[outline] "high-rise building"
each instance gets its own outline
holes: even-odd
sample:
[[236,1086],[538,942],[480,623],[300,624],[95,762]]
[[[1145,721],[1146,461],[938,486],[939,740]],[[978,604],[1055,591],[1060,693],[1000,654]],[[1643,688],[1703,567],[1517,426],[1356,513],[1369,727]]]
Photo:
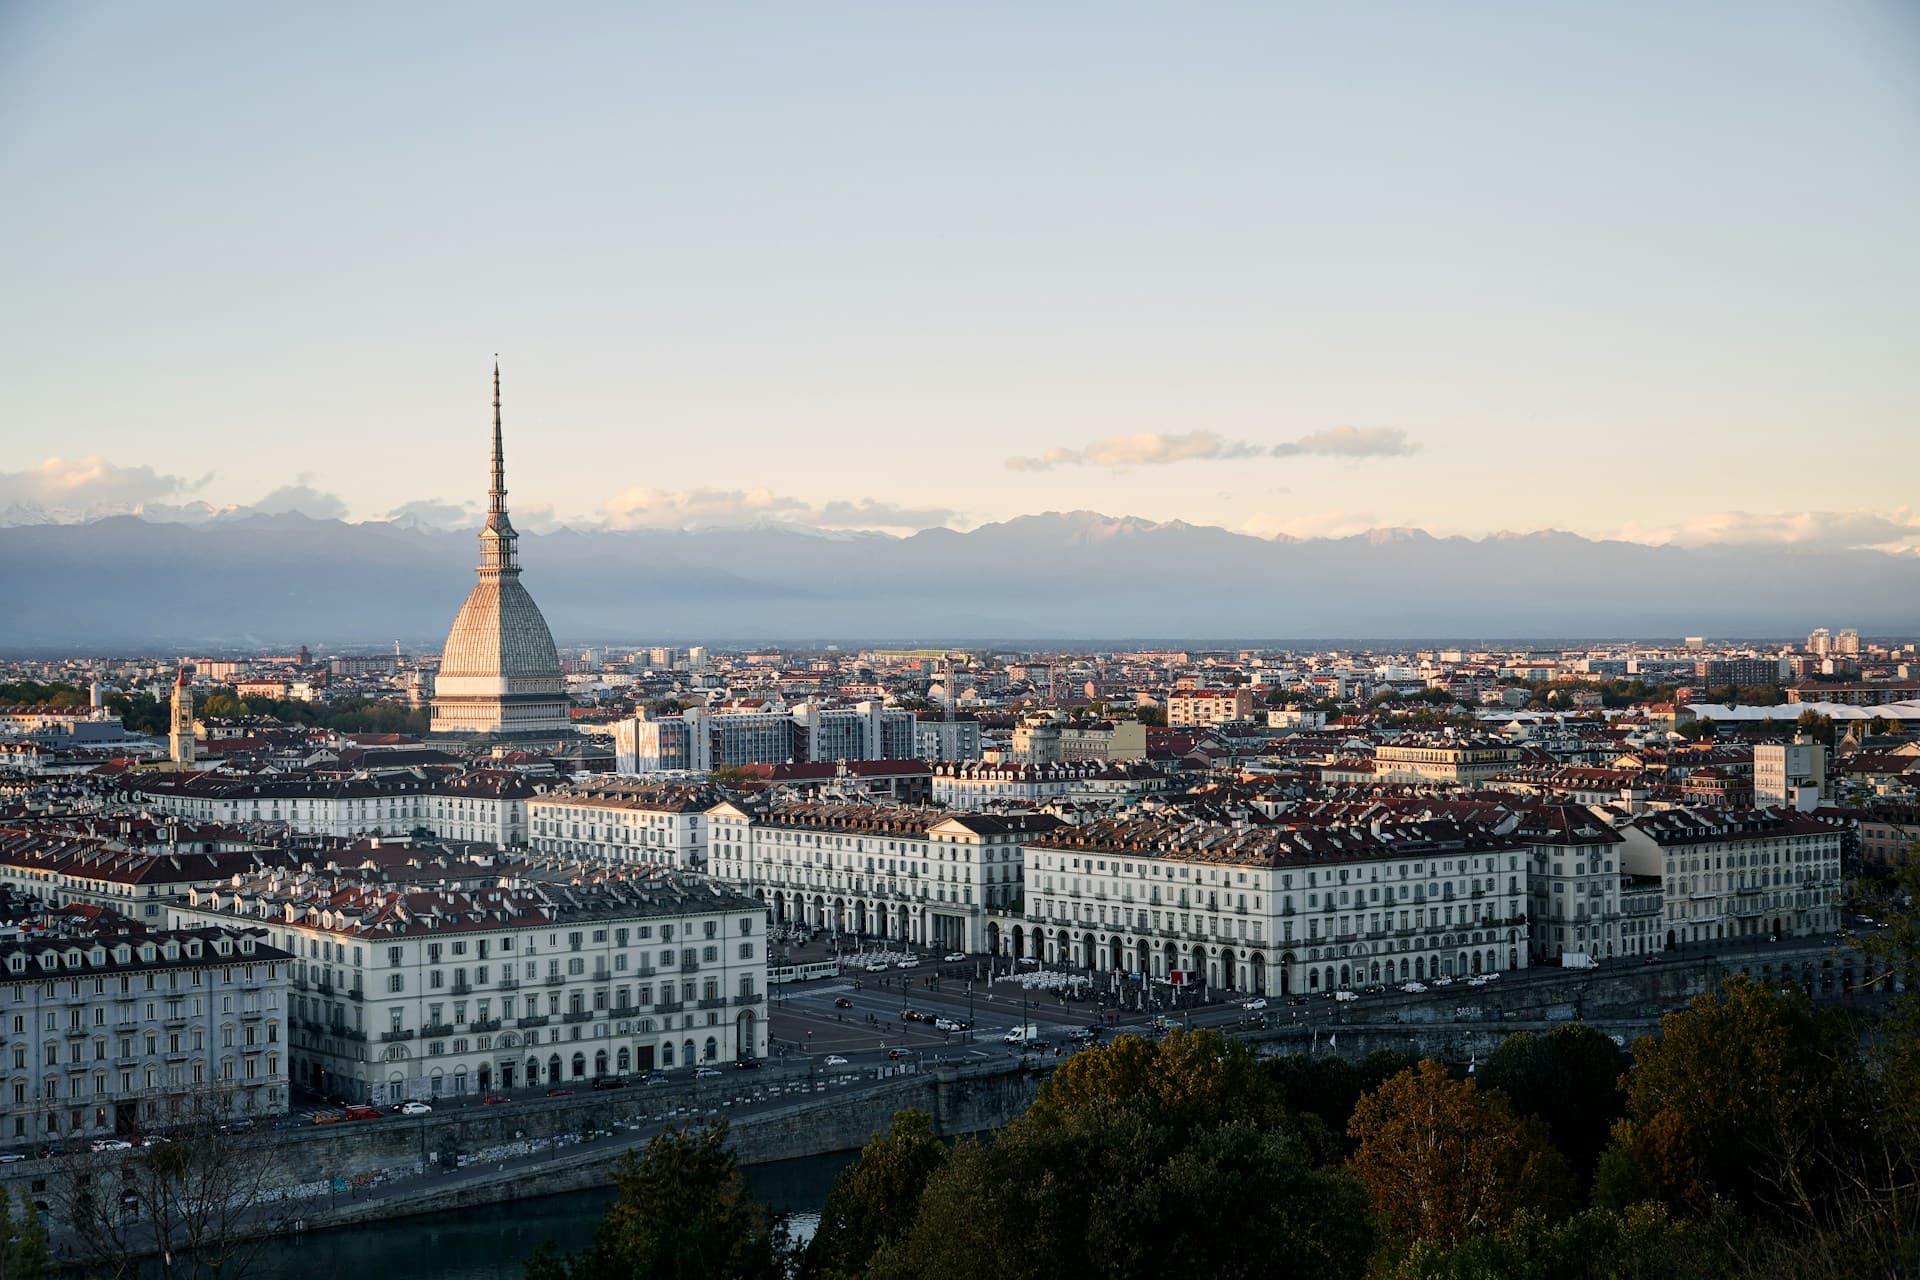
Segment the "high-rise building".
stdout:
[[520,581],[516,533],[509,520],[505,499],[499,371],[496,361],[494,380],[492,451],[488,514],[480,535],[483,559],[477,570],[478,580],[454,621],[443,650],[434,688],[432,727],[434,733],[510,738],[557,737],[570,733],[568,705],[559,657],[543,615]]
[[1832,650],[1832,642],[1829,630],[1823,627],[1816,629],[1810,634],[1806,643],[1807,652],[1816,656],[1825,656]]

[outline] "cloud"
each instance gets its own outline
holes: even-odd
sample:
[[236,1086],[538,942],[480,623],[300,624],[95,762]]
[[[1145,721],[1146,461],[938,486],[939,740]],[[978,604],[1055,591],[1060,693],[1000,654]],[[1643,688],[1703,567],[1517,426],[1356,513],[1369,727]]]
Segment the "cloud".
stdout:
[[481,522],[481,509],[474,503],[455,503],[434,499],[420,499],[404,503],[378,518],[403,526],[436,529],[461,529],[471,527]]
[[248,510],[260,514],[299,513],[315,519],[344,519],[348,513],[347,504],[335,495],[318,490],[310,486],[311,473],[303,473],[296,477],[296,483],[280,486],[249,506]]
[[694,529],[737,526],[763,522],[790,523],[825,529],[921,529],[955,522],[959,513],[943,507],[904,507],[871,499],[837,500],[818,505],[760,488],[749,490],[698,489],[675,491],[636,487],[612,496],[602,505],[601,514],[608,527],[619,529]]
[[0,507],[36,508],[52,519],[85,519],[108,515],[136,513],[148,504],[192,494],[212,480],[211,473],[196,480],[157,472],[150,466],[119,466],[96,454],[74,460],[51,456],[38,465],[16,472],[0,473]]
[[1920,553],[1920,509],[1902,506],[1889,513],[1858,511],[1818,511],[1771,513],[1732,511],[1697,515],[1667,526],[1629,525],[1616,536],[1625,540],[1662,545],[1693,547],[1713,545],[1771,545],[1833,550],[1869,549],[1903,553]]
[[1404,456],[1417,451],[1420,445],[1409,440],[1405,432],[1397,428],[1363,428],[1344,425],[1314,433],[1274,446],[1270,453],[1275,457],[1318,456],[1352,459],[1362,458]]
[[1057,466],[1100,466],[1116,468],[1197,460],[1227,460],[1260,457],[1320,456],[1347,459],[1400,456],[1415,452],[1419,447],[1398,428],[1361,428],[1342,425],[1271,446],[1233,440],[1205,430],[1174,434],[1148,432],[1102,438],[1080,449],[1053,448],[1035,456],[1018,456],[1007,459],[1006,467],[1019,471],[1045,471]]

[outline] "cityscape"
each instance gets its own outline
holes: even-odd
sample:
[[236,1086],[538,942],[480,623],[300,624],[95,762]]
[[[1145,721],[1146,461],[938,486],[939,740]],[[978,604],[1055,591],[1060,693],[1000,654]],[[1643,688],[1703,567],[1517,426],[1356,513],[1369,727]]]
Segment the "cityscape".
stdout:
[[[201,48],[134,8],[0,15],[21,89],[0,93],[0,165],[35,193],[3,215],[22,287],[4,309],[16,392],[0,437],[0,1276],[343,1275],[354,1267],[424,1280],[1224,1275],[1466,1280],[1468,1277],[1888,1277],[1920,1275],[1920,520],[1900,483],[1920,457],[1910,357],[1920,318],[1898,279],[1920,264],[1876,219],[1920,204],[1914,68],[1872,60],[1874,34],[1920,39],[1909,14],[1843,24],[1784,9],[1734,42],[1709,86],[1759,106],[1753,76],[1791,59],[1807,83],[1855,86],[1822,106],[1764,107],[1769,128],[1851,141],[1809,163],[1857,182],[1858,206],[1775,266],[1793,301],[1861,247],[1886,271],[1789,362],[1767,326],[1646,294],[1630,322],[1602,265],[1561,242],[1460,249],[1486,255],[1480,291],[1422,231],[1461,235],[1515,195],[1503,174],[1540,142],[1522,106],[1561,111],[1610,196],[1691,191],[1671,210],[1628,215],[1646,238],[1734,207],[1719,185],[1692,191],[1659,110],[1729,148],[1715,162],[1728,189],[1772,189],[1775,153],[1744,150],[1668,57],[1729,34],[1566,11],[1558,25],[1466,5],[1440,30],[1406,10],[1379,57],[1405,75],[1389,129],[1365,113],[1296,134],[1288,94],[1325,106],[1349,75],[1394,79],[1355,50],[1366,24],[1292,8],[1114,19],[758,13],[750,31],[643,9],[594,12],[604,38],[512,13],[452,40],[423,11],[397,14],[378,54],[338,46],[342,24],[225,10]],[[1284,122],[1300,165],[1352,192],[1428,172],[1405,128],[1422,100],[1480,131],[1416,189],[1437,201],[1432,229],[1396,212],[1374,230],[1411,238],[1390,294],[1432,334],[1336,298],[1284,236],[1309,224],[1336,258],[1365,250],[1290,206],[1312,187],[1241,174],[1200,128]],[[160,160],[100,121],[169,139],[190,171],[133,227],[110,192],[42,186],[89,146],[135,180]],[[1755,212],[1742,252],[1697,247],[1705,292],[1758,289],[1758,244],[1791,242],[1793,215]],[[1211,256],[1258,243],[1344,337],[1263,326],[1283,290],[1245,260]],[[532,94],[479,108],[479,135],[422,98],[484,84],[526,47]],[[1548,260],[1581,282],[1600,320],[1550,318],[1518,284]],[[566,275],[602,255],[617,292],[655,276],[686,331]],[[588,160],[624,127],[670,191],[641,194]],[[1481,40],[1541,64],[1486,91],[1463,82]],[[1438,375],[1464,329],[1501,328],[1506,357]],[[1238,343],[1301,345],[1294,386],[1240,364]],[[1621,118],[1590,78],[1635,68],[1657,102]],[[614,215],[680,227],[684,262],[646,256]],[[203,83],[162,86],[130,37],[199,68]],[[1096,245],[1177,245],[1182,277]],[[316,175],[381,208],[307,208]],[[1222,192],[1305,223],[1249,229]],[[1194,208],[1142,175],[1158,165],[1207,194]],[[103,229],[100,262],[69,257],[73,224]],[[338,64],[366,77],[352,103],[319,88]],[[1350,378],[1335,348],[1355,336],[1379,365]],[[994,199],[954,186],[945,165],[1005,183]],[[1105,229],[1084,216],[1116,188],[1136,193]],[[264,306],[258,272],[279,270],[292,315]],[[204,366],[169,380],[143,341]],[[173,245],[148,275],[123,270],[144,244]],[[1652,349],[1697,340],[1699,368]],[[1075,92],[1112,116],[1073,125]]]

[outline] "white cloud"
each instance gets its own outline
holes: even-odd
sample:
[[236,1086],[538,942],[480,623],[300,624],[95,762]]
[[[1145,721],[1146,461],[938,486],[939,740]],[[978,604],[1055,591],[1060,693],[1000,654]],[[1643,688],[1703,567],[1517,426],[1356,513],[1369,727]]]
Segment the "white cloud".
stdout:
[[204,487],[212,479],[211,473],[196,480],[158,472],[150,466],[119,466],[98,455],[72,459],[51,456],[38,465],[17,472],[0,473],[0,508],[19,508],[40,512],[52,520],[70,520],[139,512],[148,504],[157,504],[164,512],[169,507],[161,500],[182,498]]
[[299,513],[315,519],[344,519],[348,513],[347,505],[338,496],[315,489],[310,485],[311,473],[301,473],[294,484],[280,486],[246,508],[258,514]]
[[1887,514],[1861,511],[1819,511],[1768,513],[1733,511],[1696,515],[1666,526],[1628,525],[1616,535],[1624,540],[1655,544],[1694,547],[1712,545],[1774,545],[1824,549],[1871,549],[1904,553],[1920,553],[1920,510],[1902,506]]
[[1009,470],[1042,471],[1058,466],[1099,466],[1117,468],[1145,465],[1160,465],[1193,460],[1227,460],[1269,456],[1277,457],[1318,456],[1347,459],[1402,456],[1420,448],[1398,428],[1361,428],[1342,425],[1270,446],[1232,440],[1205,429],[1177,434],[1147,432],[1103,438],[1079,449],[1056,447],[1034,456],[1015,456],[1005,462]]
[[1405,432],[1397,428],[1362,428],[1343,425],[1314,433],[1274,446],[1271,452],[1276,457],[1305,456],[1320,456],[1354,459],[1361,458],[1403,456],[1417,451],[1420,445],[1409,440]]
[[736,526],[764,522],[787,523],[827,529],[861,529],[916,530],[953,523],[959,513],[943,507],[905,507],[872,499],[838,500],[817,505],[763,488],[748,490],[721,490],[705,488],[675,491],[636,487],[615,495],[602,504],[601,513],[607,526],[618,529],[694,529]]

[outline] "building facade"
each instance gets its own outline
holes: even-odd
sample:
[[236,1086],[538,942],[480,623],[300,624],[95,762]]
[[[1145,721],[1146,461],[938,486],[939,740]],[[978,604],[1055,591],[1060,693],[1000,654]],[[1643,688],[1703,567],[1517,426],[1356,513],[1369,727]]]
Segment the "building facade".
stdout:
[[1644,815],[1623,827],[1622,869],[1634,875],[1660,877],[1665,948],[1742,937],[1809,937],[1833,934],[1840,924],[1842,827],[1811,815],[1784,808],[1743,811],[1676,809]]
[[532,849],[541,854],[603,863],[657,865],[682,870],[701,870],[707,865],[709,811],[723,799],[720,790],[707,786],[660,786],[616,780],[558,790],[536,797],[528,805]]
[[289,997],[294,1080],[311,1088],[375,1103],[476,1093],[766,1056],[766,911],[759,901],[665,872],[631,874],[537,860],[499,865],[435,865],[433,887],[308,875],[265,877],[195,893],[172,910],[183,924],[257,924],[293,956]]
[[0,1143],[71,1141],[139,1132],[213,1114],[223,1118],[284,1113],[287,1105],[287,1046],[283,1039],[289,958],[257,928],[193,928],[145,933],[16,939],[0,942],[0,1018],[6,1019],[6,1080],[0,1087]]

